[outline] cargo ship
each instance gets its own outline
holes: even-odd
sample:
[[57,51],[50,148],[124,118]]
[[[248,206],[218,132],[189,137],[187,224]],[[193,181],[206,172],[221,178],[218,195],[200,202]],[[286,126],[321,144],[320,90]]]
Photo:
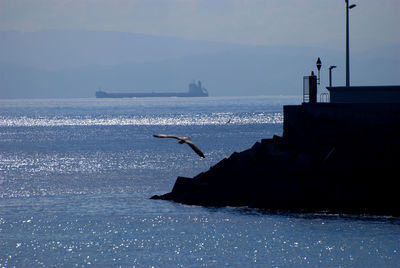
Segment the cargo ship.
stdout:
[[96,98],[132,98],[155,97],[207,97],[208,93],[206,89],[202,87],[201,81],[196,82],[198,83],[193,82],[189,84],[188,91],[186,92],[142,92],[108,93],[100,90],[95,93]]

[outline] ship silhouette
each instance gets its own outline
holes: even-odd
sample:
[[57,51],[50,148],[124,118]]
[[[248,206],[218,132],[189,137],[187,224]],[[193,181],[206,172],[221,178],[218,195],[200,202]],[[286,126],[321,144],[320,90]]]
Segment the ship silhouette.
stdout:
[[154,97],[208,97],[208,91],[202,85],[200,80],[196,84],[193,80],[193,82],[189,84],[187,92],[132,92],[112,93],[108,93],[104,91],[100,90],[95,93],[96,98],[131,98]]

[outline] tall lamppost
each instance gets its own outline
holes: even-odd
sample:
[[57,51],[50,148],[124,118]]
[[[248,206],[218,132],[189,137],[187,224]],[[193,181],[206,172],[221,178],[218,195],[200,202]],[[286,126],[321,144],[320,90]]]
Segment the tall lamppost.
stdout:
[[345,0],[346,6],[346,87],[348,87],[350,86],[350,82],[349,63],[349,9],[356,7],[355,3],[349,6],[348,0]]

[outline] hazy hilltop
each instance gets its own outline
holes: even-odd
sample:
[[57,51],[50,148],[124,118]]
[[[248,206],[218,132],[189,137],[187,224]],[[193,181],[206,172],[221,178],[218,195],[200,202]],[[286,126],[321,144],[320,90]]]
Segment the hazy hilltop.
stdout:
[[177,58],[191,55],[211,53],[240,47],[240,45],[214,42],[184,40],[171,37],[160,37],[148,35],[106,31],[58,30],[49,30],[45,31],[33,32],[0,31],[0,37],[2,41],[0,44],[0,61],[37,68],[51,70],[71,68],[96,65],[103,66],[111,66],[126,63],[138,63],[156,61]]
[[[294,45],[288,46],[256,46],[204,41],[186,40],[175,38],[106,31],[66,31],[52,30],[37,32],[24,32],[6,31],[0,32],[0,98],[43,98],[66,97],[93,97],[96,90],[100,87],[107,91],[185,91],[189,82],[194,79],[201,80],[212,96],[226,95],[300,95],[302,91],[302,77],[314,70],[317,57],[321,57],[323,65],[321,72],[321,86],[328,85],[328,66],[337,64],[338,68],[333,70],[333,85],[344,85],[344,66],[345,60],[344,47],[336,51],[322,48],[302,47]],[[400,57],[398,53],[400,45],[353,52],[351,60],[351,79],[353,85],[400,84]]]

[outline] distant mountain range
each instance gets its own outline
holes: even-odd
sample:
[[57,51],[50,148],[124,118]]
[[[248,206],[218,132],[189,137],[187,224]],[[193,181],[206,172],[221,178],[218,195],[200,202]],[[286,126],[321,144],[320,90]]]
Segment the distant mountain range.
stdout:
[[[315,69],[315,62],[318,57],[322,59],[321,86],[328,85],[328,66],[337,64],[338,68],[333,70],[333,85],[344,85],[344,66],[345,60],[344,49],[337,51],[327,49],[295,46],[255,46],[215,42],[186,40],[168,37],[160,37],[128,33],[87,31],[63,31],[53,30],[38,32],[20,32],[0,31],[0,98],[46,98],[69,97],[94,97],[94,92],[100,87],[106,91],[186,91],[188,83],[193,79],[201,80],[211,96],[232,95],[302,95],[302,77]],[[351,79],[353,85],[400,84],[400,55],[395,51],[400,51],[400,45],[391,47],[371,49],[365,52],[353,52],[351,60]]]

